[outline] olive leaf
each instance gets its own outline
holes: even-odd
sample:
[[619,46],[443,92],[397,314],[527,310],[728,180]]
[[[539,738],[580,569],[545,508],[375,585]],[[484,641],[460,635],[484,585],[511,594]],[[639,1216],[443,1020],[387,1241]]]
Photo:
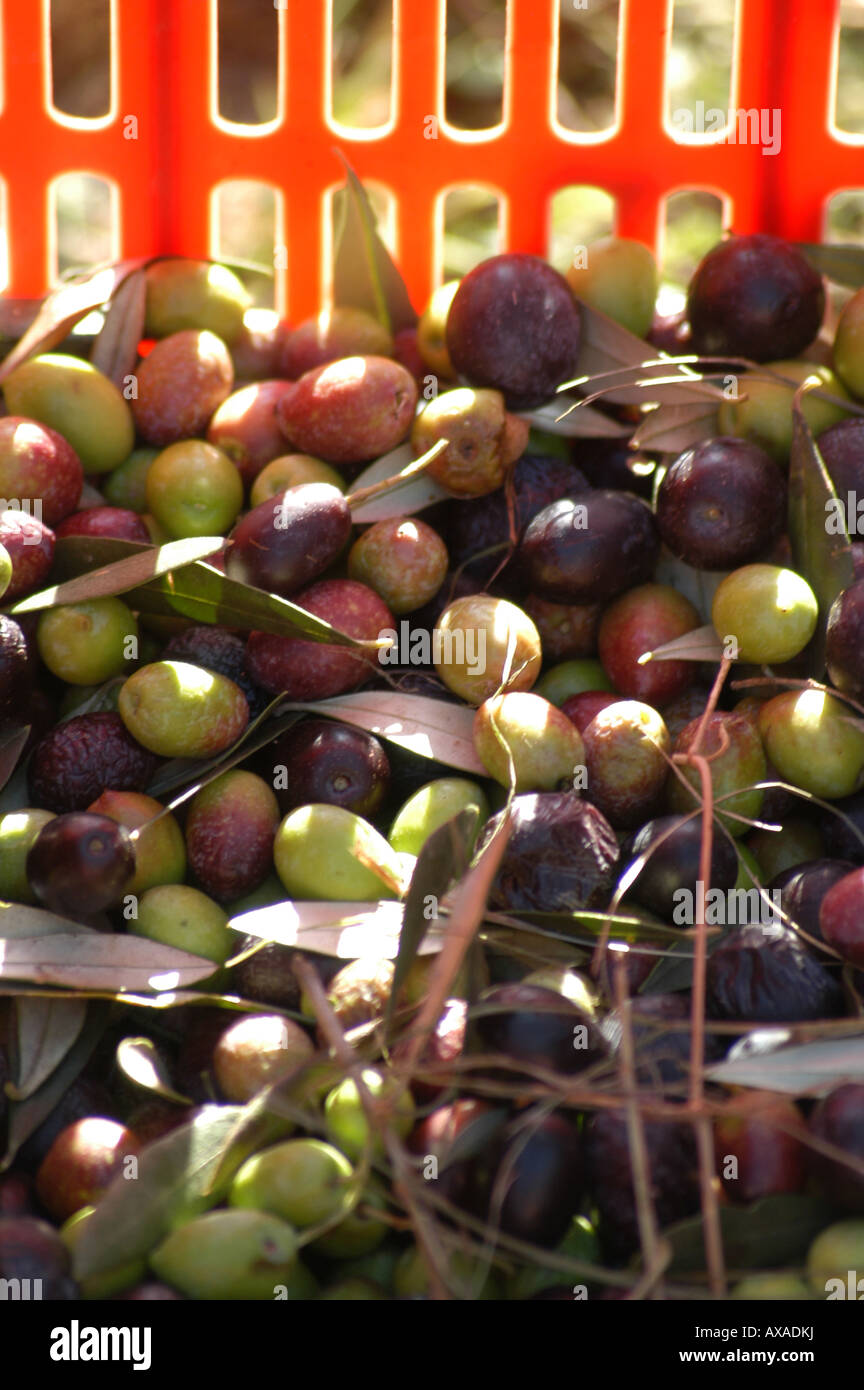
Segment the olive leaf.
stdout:
[[[361,502],[352,508],[352,519],[355,523],[364,524],[412,515],[429,506],[448,499],[452,496],[425,471],[411,477],[388,492]],[[352,483],[352,494],[359,493],[411,467],[416,462],[411,444],[403,444],[373,462]]]
[[328,715],[382,737],[413,753],[483,777],[488,775],[475,750],[473,740],[474,710],[430,697],[384,691],[368,691],[310,703],[289,703],[284,708],[306,710],[323,715]]
[[119,1043],[116,1050],[117,1067],[138,1087],[163,1099],[181,1104],[192,1105],[192,1101],[172,1088],[166,1065],[151,1038],[143,1037],[125,1037]]
[[[345,960],[367,957],[392,959],[397,956],[404,912],[404,903],[390,899],[372,901],[286,901],[249,910],[231,918],[228,925],[237,932]],[[418,948],[418,954],[433,954],[441,948],[441,923],[426,933]]]
[[756,1087],[801,1096],[821,1096],[848,1082],[864,1083],[864,1034],[833,1039],[825,1038],[794,1045],[784,1045],[789,1034],[777,1029],[773,1037],[764,1029],[741,1041],[727,1059],[706,1069],[706,1078],[728,1085]]
[[705,440],[716,436],[719,432],[717,406],[712,403],[699,402],[692,404],[675,404],[661,405],[647,413],[632,435],[631,446],[635,449],[673,454],[677,455]]
[[4,737],[0,743],[0,789],[6,786],[15,771],[30,734],[30,726],[26,725],[20,728],[15,729]]
[[14,1000],[15,1031],[14,1036],[14,1081],[7,1084],[7,1095],[12,1099],[23,1100],[34,1093],[57,1068],[82,1032],[87,1014],[87,1004],[81,1000],[57,996],[52,998],[35,998],[19,997]]
[[584,944],[593,946],[595,939],[611,928],[611,940],[632,943],[667,941],[680,942],[681,931],[651,917],[647,912],[636,914],[621,912],[616,913],[583,911],[565,912],[520,910],[518,914],[487,913],[487,921],[494,924],[502,924],[517,930],[529,931],[537,936],[577,944],[581,939],[579,933],[584,933]]
[[709,624],[690,631],[677,638],[673,639],[650,652],[643,653],[638,660],[638,664],[645,665],[650,661],[681,660],[719,662],[725,654],[724,646],[713,625]]
[[[797,1193],[784,1193],[766,1197],[746,1207],[726,1206],[720,1208],[719,1214],[725,1265],[734,1269],[770,1269],[802,1261],[812,1241],[831,1220],[832,1206],[824,1199]],[[662,1237],[673,1249],[668,1273],[678,1273],[704,1270],[706,1261],[704,1242],[705,1222],[701,1214],[673,1224],[662,1231]]]
[[796,244],[817,271],[835,283],[855,290],[864,287],[864,246],[853,243],[819,244],[800,242]]
[[[674,944],[665,952],[639,990],[639,994],[670,993],[691,989],[693,981],[694,957],[694,946],[691,938]],[[706,951],[710,955],[723,941],[723,933],[709,938]]]
[[[61,935],[92,935],[95,929],[58,915],[45,908],[0,900],[0,942]],[[2,956],[0,956],[0,973],[2,973]]]
[[[162,616],[183,617],[202,624],[216,624],[248,630],[253,629],[371,651],[379,649],[380,642],[356,640],[287,600],[229,577],[199,559],[125,591],[125,603],[135,611]],[[98,566],[107,565],[142,552],[152,556],[155,552],[153,547],[114,538],[69,537],[59,541],[55,553],[55,564],[62,578],[77,576]]]
[[694,568],[664,549],[655,568],[655,582],[673,587],[693,604],[703,619],[709,618],[715,592],[725,576],[726,571],[707,571]]
[[255,630],[374,652],[380,647],[378,641],[366,641],[353,638],[290,601],[230,578],[203,562],[196,562],[177,574],[169,574],[131,592],[127,601],[133,609],[151,614],[183,617],[200,623],[217,624],[247,630]]
[[622,367],[641,367],[643,363],[657,357],[656,349],[603,312],[589,305],[577,297],[582,334],[578,362],[580,372],[591,376]]
[[[126,593],[155,577],[174,571],[223,549],[225,541],[220,537],[197,537],[169,542],[161,546],[143,546],[126,558],[109,563],[26,597],[11,607],[9,611],[15,615],[37,611],[47,608]],[[79,538],[68,537],[60,539],[59,546],[66,548],[76,544]]]
[[49,351],[64,339],[73,327],[89,313],[107,303],[128,277],[148,263],[147,258],[137,258],[95,268],[74,279],[63,283],[45,297],[33,322],[0,365],[0,382],[6,379],[14,369],[34,355]]
[[183,787],[183,792],[167,804],[166,811],[172,811],[211,782],[277,738],[301,718],[300,712],[291,712],[277,719],[273,718],[274,708],[280,703],[277,697],[246,729],[232,747],[225,752],[205,762],[200,759],[172,759],[161,768],[148,788],[148,794],[157,799],[179,787]]
[[810,650],[810,672],[819,680],[824,670],[824,642],[829,610],[837,595],[852,584],[854,577],[852,554],[843,511],[839,504],[833,484],[801,407],[802,396],[808,389],[806,382],[796,391],[793,403],[793,435],[790,456],[788,496],[788,530],[794,566],[810,585],[819,603],[819,619]]
[[416,862],[404,904],[403,921],[393,979],[385,1014],[385,1029],[390,1030],[399,993],[430,926],[428,907],[431,898],[436,905],[444,896],[454,880],[461,878],[468,868],[479,822],[479,808],[471,805],[436,829],[426,841]]
[[333,208],[336,227],[333,275],[333,301],[335,305],[362,309],[372,314],[393,334],[416,325],[417,317],[401,274],[379,236],[375,216],[365,189],[343,154],[337,151],[345,168],[346,184],[334,195]]
[[576,398],[561,395],[531,410],[517,413],[519,418],[526,421],[531,427],[562,437],[616,438],[625,439],[632,435],[633,425],[620,423],[590,406],[581,406],[577,411],[572,408],[577,402]]
[[214,962],[139,936],[98,932],[82,933],[74,930],[74,923],[71,930],[34,937],[9,937],[1,942],[0,979],[23,980],[43,984],[65,985],[122,991],[126,989],[161,989],[198,982],[213,974]]
[[106,1028],[110,1013],[109,1005],[99,1001],[88,1004],[86,1021],[80,1033],[51,1074],[38,1088],[23,1100],[10,1102],[6,1150],[0,1170],[5,1171],[14,1160],[20,1148],[59,1104],[90,1059]]
[[82,1230],[73,1255],[74,1276],[79,1281],[147,1256],[172,1228],[204,1212],[223,1197],[225,1189],[207,1193],[211,1177],[221,1163],[244,1107],[232,1105],[211,1105],[199,1110],[193,1119],[148,1145],[139,1155],[137,1179],[130,1183],[120,1172],[100,1200],[94,1212]]
[[[718,409],[724,398],[723,390],[710,379],[720,373],[710,371],[711,359],[706,360],[697,372],[701,359],[694,357],[684,359],[658,358],[655,350],[648,348],[646,358],[637,366],[627,365],[604,371],[591,372],[562,384],[558,391],[577,389],[582,393],[586,406],[596,399],[613,404],[643,405],[652,402],[658,404],[689,404],[698,401],[711,401]],[[569,407],[573,411],[581,406],[578,399]]]
[[101,371],[122,391],[134,369],[138,358],[138,345],[144,334],[147,278],[143,267],[132,272],[114,292],[107,309],[102,328],[95,338],[90,355],[91,364]]

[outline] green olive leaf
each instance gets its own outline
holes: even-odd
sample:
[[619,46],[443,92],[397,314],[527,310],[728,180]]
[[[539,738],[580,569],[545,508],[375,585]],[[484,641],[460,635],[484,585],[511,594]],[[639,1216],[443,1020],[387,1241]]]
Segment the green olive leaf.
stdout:
[[[228,925],[239,933],[345,960],[369,957],[394,959],[397,955],[404,910],[403,903],[393,899],[373,901],[330,901],[322,900],[286,901],[250,909],[231,918]],[[439,924],[432,923],[417,949],[419,954],[431,954],[440,950],[442,938]]]
[[787,1046],[789,1034],[779,1029],[772,1038],[767,1030],[760,1030],[759,1038],[746,1037],[734,1048],[727,1059],[706,1069],[706,1078],[726,1085],[745,1086],[802,1096],[821,1096],[848,1082],[864,1083],[864,1035],[835,1038],[824,1038]]
[[83,1000],[58,996],[51,998],[16,997],[14,1001],[15,1030],[14,1037],[14,1081],[7,1084],[7,1095],[12,1099],[23,1100],[34,1093],[57,1068],[82,1032],[87,1014],[87,1004]]
[[[10,940],[35,939],[39,937],[63,935],[89,935],[95,933],[93,928],[58,915],[41,906],[17,903],[0,900],[0,942],[4,944]],[[2,955],[0,955],[0,975],[2,975]]]
[[800,242],[796,244],[816,270],[835,283],[855,290],[864,287],[864,246],[852,243],[822,244]]
[[165,806],[166,812],[173,811],[205,786],[277,738],[301,718],[300,712],[295,711],[278,718],[273,718],[274,707],[279,705],[279,696],[250,724],[231,749],[204,763],[201,759],[172,759],[162,767],[148,789],[148,795],[161,800],[166,793],[182,787],[183,791]]
[[6,786],[15,771],[30,734],[30,726],[26,725],[20,728],[15,729],[4,737],[0,743],[0,790]]
[[374,652],[379,646],[378,641],[360,641],[345,634],[290,601],[230,578],[211,566],[199,561],[176,574],[167,575],[133,591],[127,601],[136,611],[186,618],[199,623],[213,623],[246,630],[255,630]]
[[638,664],[645,665],[650,661],[681,660],[716,663],[720,661],[724,654],[724,646],[713,625],[709,624],[690,631],[641,656]]
[[224,1194],[224,1189],[207,1193],[213,1175],[219,1167],[245,1107],[230,1105],[209,1105],[198,1111],[192,1119],[149,1145],[139,1154],[137,1180],[127,1181],[123,1173],[118,1174],[104,1194],[82,1232],[73,1255],[74,1275],[79,1281],[139,1258],[145,1258],[171,1229],[214,1206]]
[[[833,1209],[825,1199],[797,1193],[785,1193],[766,1197],[746,1207],[724,1206],[719,1211],[725,1265],[734,1269],[771,1269],[803,1261],[812,1240],[830,1223]],[[668,1273],[702,1271],[706,1265],[704,1242],[705,1223],[701,1214],[666,1227],[661,1236],[672,1247],[672,1258],[668,1267]]]
[[[437,914],[437,905],[455,880],[460,879],[468,869],[479,822],[479,807],[472,806],[463,810],[435,830],[426,841],[416,862],[404,904],[403,920],[390,995],[387,1002],[384,1022],[386,1031],[391,1028],[397,1000],[406,977],[417,956],[421,944]],[[436,910],[431,919],[428,911],[430,900],[435,902]]]
[[[415,459],[411,443],[405,443],[375,460],[354,481],[347,501],[351,507],[353,522],[361,524],[410,516],[429,506],[448,500],[451,495],[428,474],[417,467],[423,459]],[[422,458],[429,458],[446,447],[445,441],[441,441]],[[353,501],[356,497],[377,488],[382,489],[365,500]],[[393,485],[385,491],[383,485],[389,479]]]
[[[27,596],[8,610],[15,616],[57,606],[76,603],[102,597],[124,594],[153,578],[174,571],[224,549],[224,537],[201,537],[169,542],[159,547],[120,541],[121,545],[135,545],[136,553],[79,574],[74,578]],[[91,548],[86,542],[89,538],[66,537],[60,540],[57,548],[64,547],[63,555],[82,538],[86,545],[77,547],[85,554],[91,553]]]
[[122,991],[126,989],[160,990],[194,984],[214,974],[213,962],[172,947],[137,936],[98,931],[83,933],[69,922],[65,930],[32,937],[8,937],[0,942],[0,980],[20,980],[43,984],[65,985]]
[[[287,600],[231,578],[201,560],[193,560],[165,573],[151,567],[149,581],[124,590],[126,604],[135,611],[154,615],[186,618],[201,624],[217,624],[248,630],[252,629],[351,647],[372,653],[382,645],[377,641],[360,641],[340,632],[321,619]],[[158,552],[156,548],[113,538],[68,537],[57,543],[55,565],[61,578],[70,578],[130,557],[155,556]],[[194,538],[190,541],[172,542],[168,544],[182,546],[205,543]]]
[[835,598],[854,581],[854,570],[844,508],[840,505],[831,479],[801,408],[801,399],[808,386],[806,382],[796,391],[793,403],[793,435],[790,458],[788,510],[788,530],[794,566],[811,586],[819,604],[819,617],[811,648],[810,673],[820,680],[824,671],[824,643],[829,610]]
[[57,1107],[90,1059],[106,1028],[110,1013],[109,1004],[94,1000],[88,1006],[86,1020],[82,1029],[59,1063],[43,1083],[23,1100],[10,1102],[6,1150],[0,1170],[5,1171],[13,1162],[19,1150],[29,1137]]
[[677,455],[703,441],[719,434],[717,405],[712,402],[699,402],[692,404],[664,404],[648,412],[637,427],[631,438],[631,448],[666,453]]
[[562,394],[529,411],[517,412],[519,418],[527,422],[532,428],[566,438],[584,437],[628,439],[633,433],[632,425],[620,423],[589,405],[582,406],[577,410],[572,408],[578,403],[576,399]]
[[402,277],[378,233],[376,219],[365,189],[341,151],[337,151],[346,171],[346,184],[334,195],[333,208],[336,231],[333,276],[333,301],[336,306],[359,308],[371,313],[393,334],[416,325],[418,320]]

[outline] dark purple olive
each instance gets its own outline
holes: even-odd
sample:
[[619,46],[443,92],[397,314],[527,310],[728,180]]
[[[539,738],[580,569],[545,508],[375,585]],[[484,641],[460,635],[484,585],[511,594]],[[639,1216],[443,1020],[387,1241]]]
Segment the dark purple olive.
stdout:
[[[609,1258],[623,1260],[639,1247],[639,1235],[627,1120],[621,1111],[606,1110],[595,1113],[585,1127],[586,1182],[589,1194],[599,1213],[598,1234]],[[699,1210],[698,1162],[693,1127],[689,1124],[648,1119],[643,1126],[651,1178],[651,1198],[658,1225],[661,1229]]]
[[477,1001],[482,1007],[475,1020],[477,1044],[485,1052],[493,1052],[532,1066],[570,1074],[581,1071],[606,1054],[604,1038],[590,1015],[556,991],[537,985],[520,983],[498,985],[486,990]]
[[[864,499],[864,419],[852,417],[841,420],[819,434],[817,441],[819,450],[838,497],[845,509],[849,492],[856,494],[856,499]],[[856,505],[853,515],[858,514]]]
[[[452,566],[477,580],[488,581],[506,557],[511,540],[518,540],[528,525],[542,508],[563,497],[584,493],[589,485],[584,473],[566,460],[526,453],[515,464],[512,477],[512,524],[507,490],[503,487],[479,499],[455,500],[447,504],[443,527]],[[516,534],[511,538],[511,523]],[[450,592],[445,580],[444,590]]]
[[[648,856],[628,891],[628,898],[675,925],[694,926],[697,886],[700,879],[700,863],[702,836],[702,817],[664,816],[648,821],[624,846],[625,872],[635,860],[644,855]],[[728,890],[734,886],[738,873],[737,854],[725,835],[715,830],[712,841],[710,889]],[[691,895],[689,900],[683,897],[682,892]],[[683,907],[687,910],[683,914],[678,910]]]
[[693,348],[698,354],[739,356],[762,362],[795,357],[813,341],[819,331],[825,307],[825,294],[821,276],[793,244],[769,233],[728,237],[708,252],[695,271],[688,288],[687,315],[690,325]]
[[701,570],[732,570],[765,555],[784,528],[786,519],[786,482],[778,466],[766,451],[748,440],[723,436],[704,441],[678,457],[669,467],[659,487],[656,502],[656,519],[662,540],[677,558]]
[[660,543],[654,518],[648,504],[632,494],[606,489],[598,489],[554,502],[538,513],[526,530],[517,554],[529,588],[541,597],[564,603],[583,603],[605,601],[651,578],[659,555]]
[[501,390],[510,410],[527,410],[553,397],[557,386],[575,375],[581,339],[581,321],[578,307],[566,279],[538,256],[507,252],[485,260],[463,277],[451,304],[446,325],[446,345],[455,370],[466,377],[472,385]]
[[498,1173],[506,1179],[506,1192],[500,1212],[500,1228],[506,1235],[547,1248],[557,1245],[565,1235],[581,1198],[584,1184],[584,1168],[580,1135],[574,1123],[562,1113],[547,1114],[537,1125],[528,1123],[527,1136],[519,1131],[505,1153]]
[[272,780],[283,814],[302,805],[325,803],[339,806],[369,818],[377,811],[389,787],[390,771],[388,758],[380,742],[372,734],[337,722],[323,719],[309,719],[291,728],[267,749],[273,772]]
[[[647,993],[633,1000],[628,1012],[638,1064],[637,1075],[642,1084],[658,1089],[674,1088],[674,1094],[683,1098],[689,1078],[692,1043],[690,1024],[692,1003],[688,993],[653,994]],[[623,1032],[621,1012],[616,1008],[609,1013],[603,1023],[603,1031],[613,1051],[618,1052]],[[704,1040],[704,1056],[706,1063],[720,1060],[726,1053],[726,1044],[717,1034],[706,1033]]]
[[497,1111],[490,1102],[473,1098],[462,1098],[437,1108],[414,1128],[406,1141],[409,1151],[424,1158],[434,1157],[437,1164],[436,1194],[462,1209],[482,1217],[487,1213],[494,1164],[498,1149],[496,1142],[496,1115],[499,1120],[504,1112]]
[[[848,1083],[833,1090],[818,1103],[809,1117],[808,1126],[815,1138],[842,1151],[859,1164],[864,1163],[864,1083]],[[808,1166],[820,1181],[829,1200],[844,1212],[864,1213],[864,1174],[846,1165],[841,1158],[835,1158],[808,1148]]]
[[[69,1254],[58,1232],[45,1221],[29,1216],[0,1216],[0,1277],[4,1290],[4,1297],[17,1297],[23,1300],[75,1300],[78,1296],[75,1284],[71,1276]],[[15,1281],[17,1294],[7,1292],[7,1281]]]
[[825,642],[825,660],[831,683],[839,690],[860,700],[864,692],[864,581],[858,581],[849,586],[836,597],[829,610]]
[[[856,866],[864,864],[864,791],[860,791],[831,803],[841,815],[835,814],[833,809],[821,811],[817,823],[823,836],[827,854],[836,859],[848,860]],[[768,818],[763,804],[762,817]]]
[[28,853],[26,863],[27,876],[34,893],[50,910],[62,916],[92,916],[119,903],[135,871],[134,843],[128,830],[119,823],[105,816],[84,812],[73,812],[55,817],[43,827]]
[[771,1023],[792,1023],[843,1016],[845,1009],[842,989],[836,976],[804,945],[793,931],[775,926],[767,927],[752,925],[731,930],[709,956],[706,973],[706,1013],[711,1018],[725,1021]]
[[282,596],[293,594],[323,574],[342,552],[351,535],[351,513],[344,496],[337,488],[325,483],[307,483],[288,489],[261,503],[246,514],[234,528],[226,560],[226,572],[229,577]]
[[[553,911],[604,910],[608,905],[620,850],[615,832],[599,810],[573,793],[550,792],[517,796],[511,806],[512,832],[490,892],[489,905],[500,911]],[[483,835],[487,841],[502,817],[493,817]]]
[[829,889],[842,878],[854,870],[855,864],[848,860],[826,858],[795,865],[783,871],[772,879],[769,888],[779,892],[781,909],[787,914],[793,923],[814,939],[821,940],[819,921],[819,912],[822,901]]

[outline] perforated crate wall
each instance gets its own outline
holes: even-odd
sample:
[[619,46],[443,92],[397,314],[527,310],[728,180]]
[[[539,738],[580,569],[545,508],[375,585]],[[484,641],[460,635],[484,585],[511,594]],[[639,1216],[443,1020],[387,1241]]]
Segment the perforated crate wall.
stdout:
[[333,147],[343,148],[361,177],[382,184],[395,195],[395,235],[399,261],[417,305],[440,278],[444,194],[455,185],[481,183],[500,199],[503,248],[546,252],[552,196],[572,184],[597,185],[617,200],[617,231],[657,244],[664,199],[682,189],[708,189],[727,200],[728,219],[737,231],[767,230],[802,239],[819,239],[826,201],[837,191],[864,186],[863,138],[840,134],[831,122],[836,76],[839,0],[739,0],[736,12],[731,107],[782,112],[782,148],[768,157],[756,143],[730,143],[721,136],[684,139],[665,126],[665,86],[673,0],[621,0],[614,127],[600,135],[570,132],[555,120],[559,0],[508,0],[502,123],[489,131],[454,130],[444,119],[446,0],[394,0],[392,119],[383,131],[346,130],[330,119],[330,0],[276,0],[279,55],[278,114],[267,124],[248,128],[224,122],[217,111],[217,0],[112,0],[111,110],[98,121],[68,118],[50,108],[50,0],[2,0],[2,109],[0,113],[0,174],[9,245],[8,293],[37,297],[51,280],[57,263],[51,185],[62,173],[86,171],[109,182],[113,192],[115,252],[121,257],[166,252],[205,256],[214,249],[214,190],[227,180],[258,179],[276,191],[277,307],[296,319],[317,309],[328,282],[328,195],[341,178]]

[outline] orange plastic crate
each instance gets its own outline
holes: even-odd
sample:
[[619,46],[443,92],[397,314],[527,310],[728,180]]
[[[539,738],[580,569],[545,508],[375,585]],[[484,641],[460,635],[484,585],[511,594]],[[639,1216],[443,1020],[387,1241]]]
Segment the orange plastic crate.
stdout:
[[2,110],[0,114],[0,165],[9,238],[9,294],[39,297],[53,278],[55,251],[50,192],[53,179],[75,170],[108,179],[115,192],[117,250],[121,258],[168,252],[199,256],[215,252],[214,190],[227,179],[260,179],[277,193],[277,307],[295,320],[315,311],[326,298],[328,283],[328,193],[342,180],[333,148],[343,148],[361,178],[379,182],[394,193],[397,257],[415,303],[421,306],[440,277],[444,193],[456,183],[481,183],[502,201],[502,248],[546,254],[552,195],[569,184],[596,184],[617,199],[617,231],[658,247],[663,203],[671,192],[704,189],[724,197],[735,231],[769,230],[795,239],[820,240],[826,201],[838,191],[864,186],[862,138],[838,133],[831,120],[840,0],[739,0],[736,17],[731,108],[781,110],[782,149],[767,157],[756,144],[723,143],[723,135],[684,140],[664,125],[665,77],[673,0],[621,0],[615,125],[600,135],[568,132],[555,119],[559,0],[508,0],[503,123],[490,131],[459,131],[444,121],[446,0],[394,0],[392,121],[383,132],[347,131],[328,118],[330,0],[273,0],[278,19],[279,93],[277,120],[257,128],[228,124],[217,114],[217,0],[112,0],[112,98],[109,116],[95,121],[67,118],[50,109],[50,0],[2,0]]

